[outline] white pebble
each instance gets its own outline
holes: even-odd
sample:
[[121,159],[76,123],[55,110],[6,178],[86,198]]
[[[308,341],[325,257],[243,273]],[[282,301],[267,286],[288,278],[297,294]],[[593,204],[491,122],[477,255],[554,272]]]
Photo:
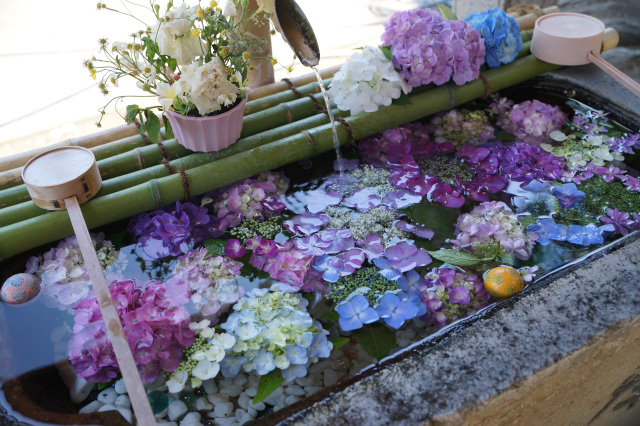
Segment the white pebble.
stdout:
[[336,359],[342,358],[344,355],[344,353],[340,350],[335,350],[330,354],[330,358],[335,360]]
[[284,401],[286,405],[290,405],[300,400],[300,398],[294,395],[290,395],[286,397],[285,401]]
[[247,410],[247,411],[254,419],[257,415],[257,410],[254,409],[250,407]]
[[337,373],[334,370],[328,369],[324,371],[324,386],[326,387],[331,386],[337,383],[338,377]]
[[64,338],[67,335],[68,331],[66,327],[67,326],[62,325],[62,326],[57,327],[51,331],[50,338],[52,343],[54,343],[58,342]]
[[189,412],[191,413],[187,413],[180,423],[180,426],[182,426],[200,424],[201,416],[201,414],[197,412]]
[[175,422],[159,422],[158,421],[157,426],[177,426],[179,425]]
[[217,418],[222,417],[228,417],[233,411],[234,407],[233,403],[229,402],[220,402],[222,403],[215,404],[214,412],[214,416]]
[[221,403],[229,401],[229,395],[223,394],[217,394],[216,393],[208,395],[207,400],[208,398],[209,402],[215,405],[219,403]]
[[266,407],[265,403],[261,401],[256,404],[251,403],[249,404],[249,408],[256,409],[254,410],[260,411],[264,410]]
[[264,399],[264,402],[273,405],[277,404],[278,399],[283,395],[284,391],[282,387],[278,387],[274,392]]
[[249,396],[253,398],[257,393],[257,387],[253,386],[255,387],[250,387],[245,391]]
[[233,384],[221,389],[220,388],[220,393],[230,395],[228,396],[234,397],[239,396],[242,391],[242,386],[238,385],[233,385]]
[[311,395],[323,388],[316,386],[310,386],[305,388],[304,388],[306,395]]
[[118,396],[117,397],[114,402],[114,405],[127,408],[131,406],[130,401],[130,397],[129,399],[128,395],[123,394]]
[[235,417],[230,417],[226,418],[222,417],[223,418],[214,418],[214,421],[220,426],[230,426],[239,424],[236,421]]
[[207,380],[203,382],[203,387],[205,391],[209,394],[211,394],[216,393],[218,389],[216,384],[214,380]]
[[212,404],[204,397],[199,397],[195,402],[195,404],[196,410],[201,411],[209,411],[214,408]]
[[233,384],[242,386],[248,382],[246,375],[241,372],[233,379]]
[[70,389],[70,397],[72,402],[78,404],[86,399],[93,388],[95,383],[85,381],[85,379],[78,377],[75,381]]
[[83,407],[79,410],[79,413],[82,414],[93,413],[99,410],[103,405],[103,403],[99,401],[96,400]]
[[286,394],[291,395],[295,395],[300,396],[305,394],[305,393],[302,387],[297,385],[289,385],[291,386],[287,386],[287,388],[285,391]]
[[411,344],[411,340],[403,338],[398,340],[398,346],[401,348],[403,348]]
[[116,381],[114,388],[117,393],[119,394],[123,394],[127,393],[126,385],[125,384],[124,379],[118,379],[120,380]]
[[64,384],[69,388],[72,387],[77,378],[77,374],[74,368],[67,359],[58,361],[55,365]]
[[53,344],[53,352],[57,354],[66,353],[68,352],[69,344],[65,341],[60,341]]
[[220,389],[224,388],[233,384],[233,378],[225,378],[225,379],[219,382],[219,384],[218,384]]
[[246,413],[243,417],[238,420],[240,425],[242,425],[251,421],[254,420],[254,416],[253,418],[249,413]]
[[305,387],[314,385],[314,384],[313,380],[309,377],[304,377],[300,378],[296,378],[295,381],[296,384],[304,388]]
[[240,420],[243,416],[247,414],[247,412],[245,409],[239,408],[235,410],[235,416],[238,421],[240,421]]
[[106,404],[114,404],[116,399],[118,395],[113,387],[108,387],[101,391],[98,395],[97,400],[98,400]]
[[98,412],[113,411],[117,410],[115,406],[112,404],[106,404],[104,405],[98,409]]
[[131,423],[132,421],[132,412],[129,408],[121,407],[116,407],[117,411],[124,417],[127,422]]
[[256,373],[253,373],[248,376],[248,381],[246,385],[246,387],[257,387],[259,383],[260,379],[260,375],[259,377]]
[[248,407],[250,403],[251,399],[247,393],[243,392],[244,393],[241,393],[238,399],[238,404],[241,408],[246,410]]
[[330,360],[325,360],[313,365],[309,368],[309,372],[311,376],[312,375],[318,372],[322,372],[324,370],[332,366],[332,361]]
[[168,415],[170,420],[175,421],[182,417],[188,410],[188,409],[185,403],[179,400],[174,400],[169,404],[168,409]]

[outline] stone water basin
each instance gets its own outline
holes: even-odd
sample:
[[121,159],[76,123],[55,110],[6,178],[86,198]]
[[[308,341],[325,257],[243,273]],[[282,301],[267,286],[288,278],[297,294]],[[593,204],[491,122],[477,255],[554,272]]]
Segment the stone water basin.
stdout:
[[[410,424],[435,418],[452,423],[465,417],[441,417],[475,405],[476,401],[492,397],[579,348],[590,338],[607,330],[607,325],[637,316],[639,293],[632,278],[638,261],[636,237],[634,233],[619,240],[609,236],[604,244],[578,250],[566,244],[551,244],[554,250],[534,253],[533,259],[545,269],[544,275],[515,297],[501,302],[490,300],[478,308],[479,312],[439,329],[427,326],[416,319],[393,332],[397,348],[379,363],[359,347],[349,333],[340,333],[334,324],[331,336],[350,340],[338,353],[319,363],[319,382],[310,384],[302,378],[282,392],[288,402],[274,400],[280,409],[269,415],[269,404],[263,404],[258,421],[267,424],[283,423],[340,424],[389,422]],[[51,366],[56,357],[64,354],[66,343],[63,330],[74,321],[60,311],[45,306],[43,297],[23,306],[1,306],[3,385],[6,414],[2,414],[8,423],[41,421],[56,424],[117,424],[124,421],[116,411],[87,414],[76,414],[90,399],[78,404],[72,403],[56,369]],[[306,162],[285,167],[283,172],[293,180],[284,204],[294,213],[302,213],[304,193],[317,188],[321,177],[331,172],[329,155],[311,160],[312,168]],[[120,253],[128,253],[128,261],[121,272],[128,278],[163,280],[171,274],[176,262],[169,259],[140,261],[145,255],[138,245],[124,245]],[[204,390],[213,409],[200,409],[201,422],[214,421],[215,406],[231,402],[233,410],[242,409],[236,396],[221,391],[237,384],[217,382],[216,391]],[[547,91],[539,100],[562,105],[562,90],[552,81],[545,79],[534,82],[534,92]],[[599,110],[607,101],[578,90],[571,96]],[[3,267],[1,279],[24,270],[28,255]],[[171,397],[194,406],[203,393],[184,391]],[[265,278],[252,276],[239,279],[244,290],[266,284]],[[614,116],[616,120],[631,129],[638,129],[637,117]],[[503,92],[518,103],[526,98],[522,88]],[[571,331],[567,337],[553,328],[565,329],[563,320],[553,320],[569,315]],[[127,227],[125,223],[103,230],[108,238]],[[603,282],[602,270],[607,271],[610,282]],[[459,383],[465,383],[466,392],[460,393]],[[509,202],[513,194],[497,198]],[[255,385],[255,378],[246,377],[247,383]],[[618,342],[625,347],[625,340],[618,336]],[[619,296],[612,300],[614,287]],[[518,362],[508,363],[509,355]],[[630,378],[621,373],[622,382]],[[329,308],[316,315],[333,311]],[[125,234],[123,244],[130,242]],[[615,112],[616,106],[606,106]]]

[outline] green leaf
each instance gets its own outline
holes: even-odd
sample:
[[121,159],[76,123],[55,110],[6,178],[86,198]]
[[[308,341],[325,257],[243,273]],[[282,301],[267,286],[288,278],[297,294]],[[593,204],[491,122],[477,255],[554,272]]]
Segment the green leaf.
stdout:
[[384,325],[377,323],[366,325],[362,328],[352,332],[352,335],[367,354],[379,360],[389,355],[392,350],[396,346],[395,333]]
[[526,215],[524,216],[520,216],[519,215],[518,220],[524,229],[528,228],[531,225],[537,222],[537,218],[535,216],[531,215]]
[[339,315],[337,312],[333,311],[328,311],[330,312],[326,312],[320,315],[321,320],[322,319],[336,323],[339,321]]
[[135,105],[128,105],[126,108],[126,112],[125,119],[126,123],[131,123],[135,121],[137,116],[140,111],[140,110],[139,106],[134,104]]
[[170,123],[167,117],[163,113],[163,120],[165,127],[165,138],[168,139],[172,139],[175,137]]
[[457,20],[457,18],[450,7],[443,3],[437,2],[436,3],[436,4],[442,17],[446,20]]
[[430,228],[442,240],[452,237],[455,231],[455,224],[460,213],[457,209],[451,209],[435,203],[419,203],[399,210],[407,215],[408,219],[412,222]]
[[207,248],[209,254],[214,255],[224,255],[224,249],[226,246],[226,241],[218,239],[209,239],[204,242],[204,247]]
[[391,62],[392,62],[393,58],[390,47],[388,46],[378,46],[378,47],[382,52],[387,59]]
[[476,265],[487,259],[479,258],[472,254],[460,252],[452,249],[442,249],[437,251],[429,251],[428,253],[433,257],[446,263],[459,266],[472,266]]
[[144,126],[147,132],[148,136],[151,141],[155,143],[157,142],[161,126],[159,118],[151,111],[145,108],[145,116],[146,120]]
[[257,404],[263,400],[276,390],[284,381],[280,369],[276,369],[265,375],[261,376],[257,389],[257,392],[253,400],[253,404]]
[[333,343],[333,350],[336,350],[342,346],[350,341],[350,339],[348,338],[329,338],[328,340]]
[[125,239],[128,235],[128,231],[126,229],[115,233],[108,235],[108,239],[115,247],[118,250],[125,246]]

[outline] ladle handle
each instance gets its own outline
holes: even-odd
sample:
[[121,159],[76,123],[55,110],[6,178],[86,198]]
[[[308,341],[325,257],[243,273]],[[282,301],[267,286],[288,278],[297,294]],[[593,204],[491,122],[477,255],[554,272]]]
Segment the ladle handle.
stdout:
[[100,265],[78,202],[77,197],[65,198],[65,203],[93,287],[117,360],[138,424],[145,426],[157,425],[133,357],[131,350],[127,341],[102,269]]
[[605,60],[601,58],[599,54],[592,52],[588,52],[588,59],[593,63],[620,83],[636,95],[640,97],[640,84],[639,84]]

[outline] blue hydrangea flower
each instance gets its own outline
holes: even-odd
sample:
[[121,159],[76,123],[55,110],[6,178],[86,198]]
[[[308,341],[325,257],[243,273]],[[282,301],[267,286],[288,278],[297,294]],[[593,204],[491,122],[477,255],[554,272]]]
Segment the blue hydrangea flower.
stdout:
[[226,355],[220,363],[220,371],[224,377],[235,377],[239,373],[247,358],[243,356],[236,356]]
[[485,44],[485,60],[489,67],[492,68],[512,62],[520,51],[523,43],[520,34],[520,28],[518,22],[499,8],[495,8],[484,12],[471,14],[464,20],[467,22],[480,33],[484,40]]
[[282,371],[282,376],[286,382],[291,382],[297,378],[301,378],[307,376],[307,368],[306,364],[292,364],[287,368]]
[[258,375],[262,376],[267,374],[276,368],[273,355],[271,352],[267,352],[265,349],[261,348],[258,354],[254,359],[255,369]]
[[314,335],[311,343],[308,350],[308,357],[312,358],[315,357],[328,358],[333,348],[333,342],[328,341],[327,337],[324,333],[320,332]]
[[379,319],[379,315],[374,309],[369,306],[369,303],[365,297],[359,294],[351,298],[348,302],[338,305],[335,309],[340,316],[339,321],[339,325],[343,331],[349,331],[361,328],[364,324],[368,324],[376,321]]
[[305,364],[308,362],[307,349],[300,345],[288,344],[285,348],[285,355],[288,361],[292,364]]
[[559,241],[565,241],[567,238],[567,234],[568,230],[567,226],[557,223],[551,219],[540,219],[537,223],[530,225],[527,229],[527,231],[538,235],[536,242],[544,246],[549,245],[552,240]]
[[616,229],[610,224],[604,226],[598,227],[594,224],[589,224],[585,226],[575,225],[570,225],[568,228],[567,237],[567,241],[571,243],[586,246],[597,244],[604,244],[604,232],[612,232]]
[[373,258],[373,262],[380,270],[380,274],[385,278],[393,281],[398,279],[403,275],[393,267],[390,260],[384,257],[379,257],[374,259]]
[[553,195],[557,198],[559,203],[566,209],[577,202],[581,200],[585,197],[585,193],[577,189],[576,183],[569,183],[562,185],[556,185],[551,191]]
[[398,286],[404,291],[409,294],[419,294],[422,287],[426,287],[426,281],[414,270],[410,270],[404,275],[398,278],[396,282]]
[[379,300],[379,305],[375,308],[380,317],[384,319],[385,323],[391,327],[397,329],[403,325],[405,321],[415,318],[419,312],[419,308],[414,304],[407,300],[402,300],[396,295],[392,293],[385,293]]

